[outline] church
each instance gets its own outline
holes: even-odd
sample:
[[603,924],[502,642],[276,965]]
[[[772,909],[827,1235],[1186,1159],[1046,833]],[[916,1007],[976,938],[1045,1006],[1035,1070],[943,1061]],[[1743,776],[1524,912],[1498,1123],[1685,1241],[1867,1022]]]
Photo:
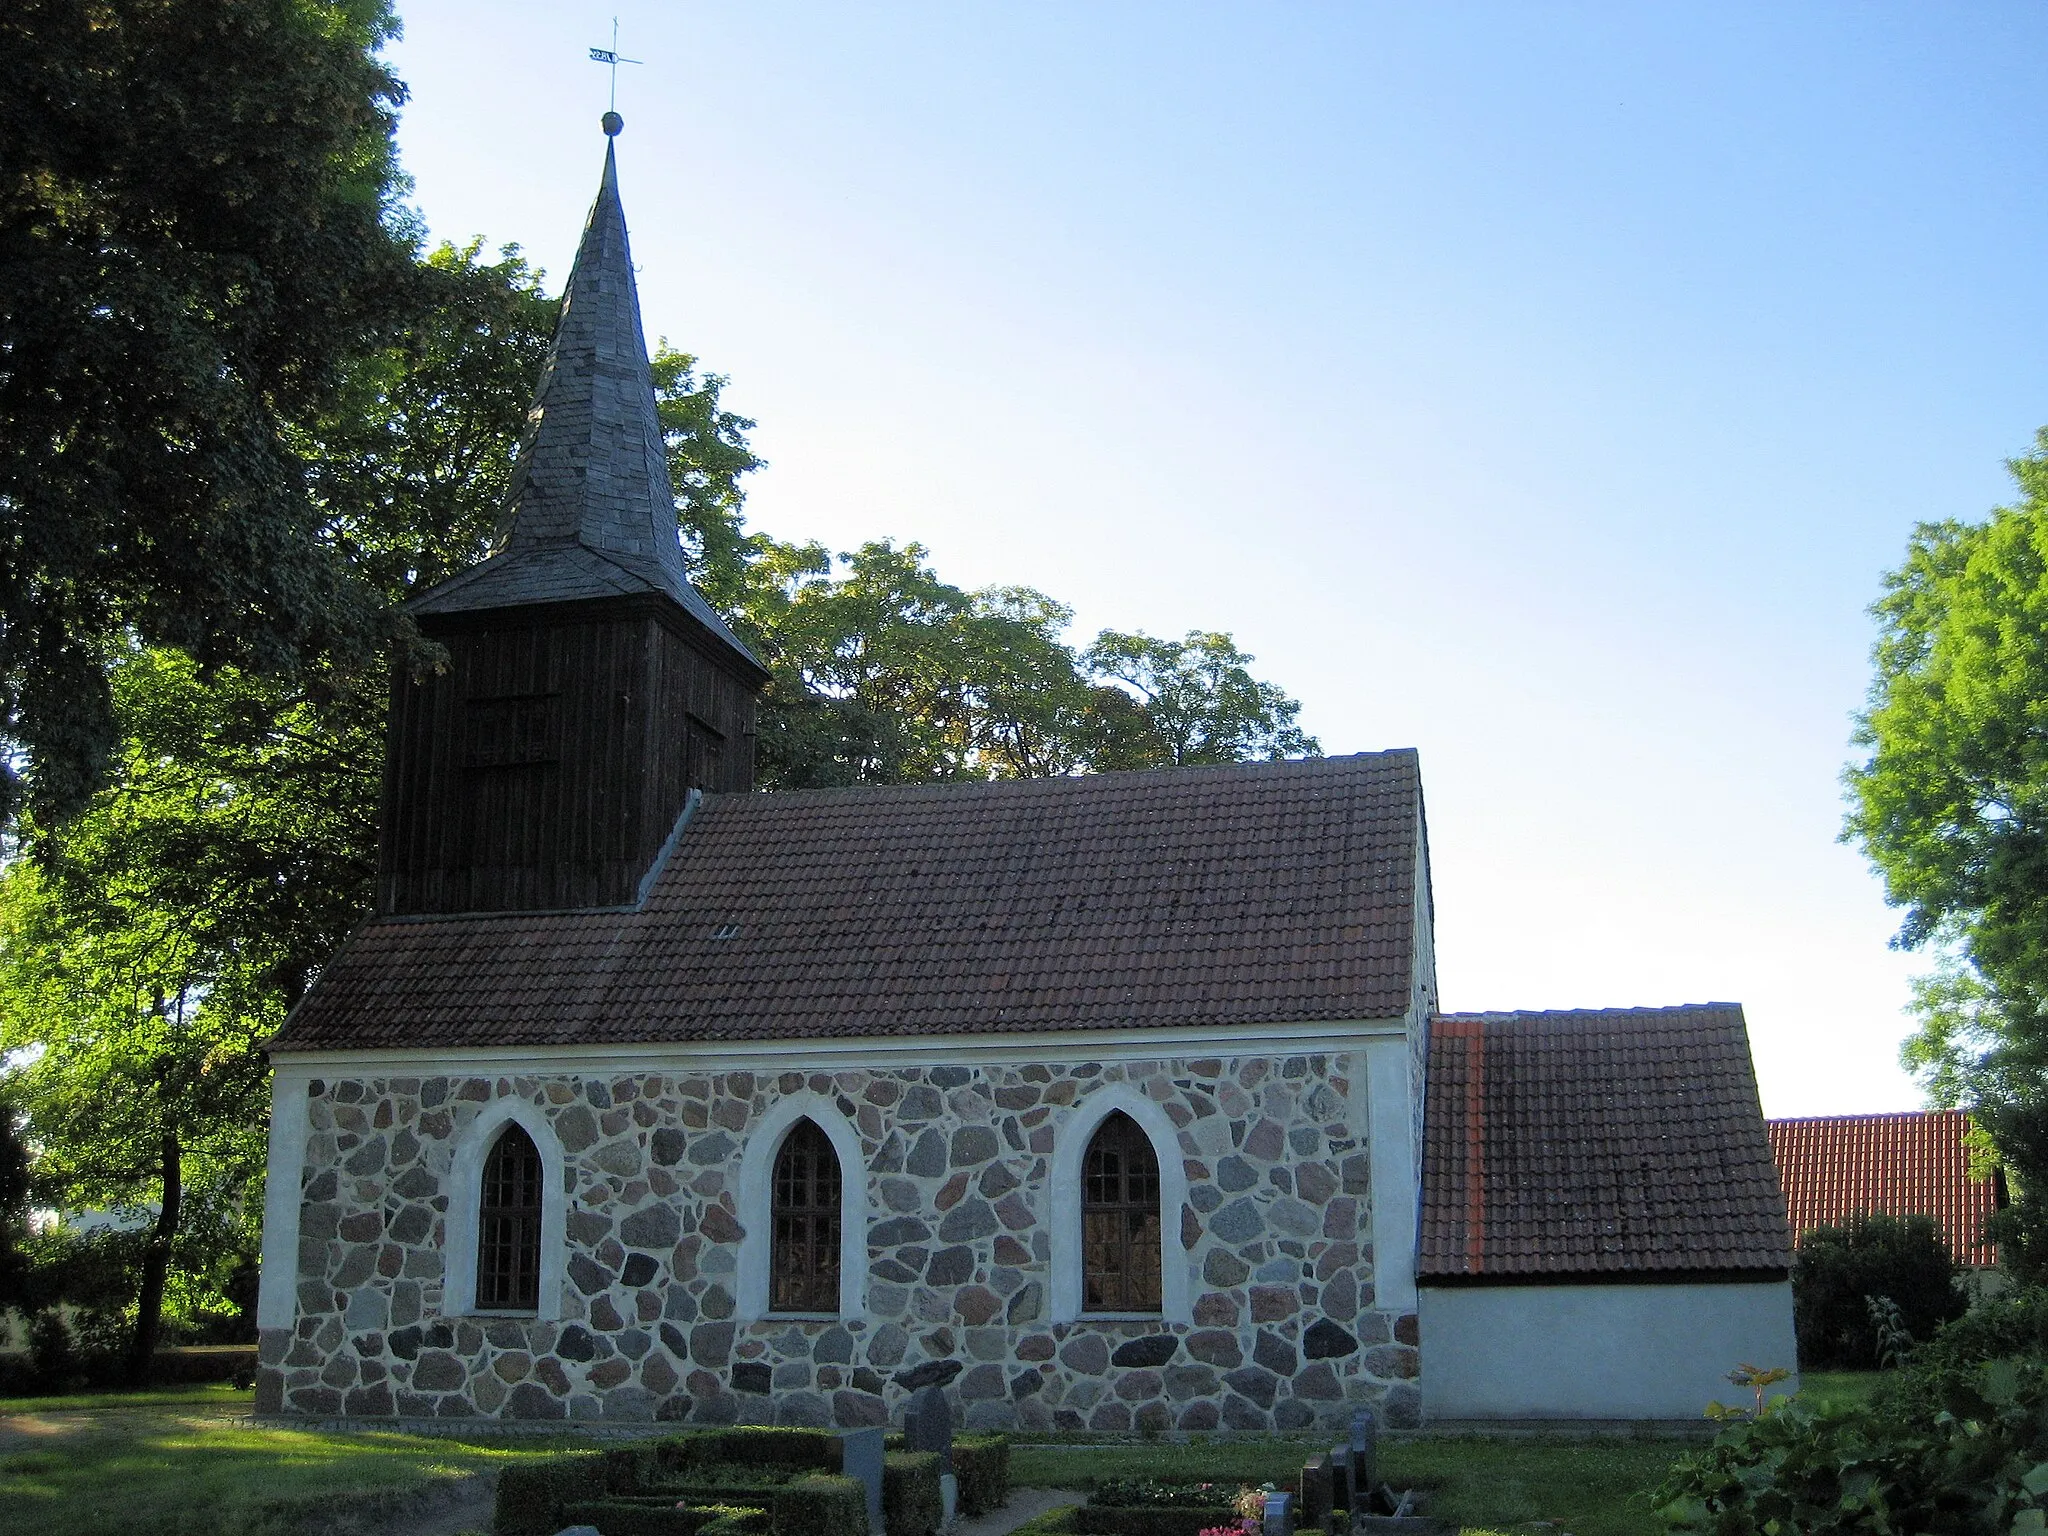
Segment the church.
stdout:
[[966,1426],[1107,1431],[1284,1431],[1339,1424],[1369,1406],[1389,1425],[1511,1418],[1695,1418],[1734,1365],[1793,1366],[1788,1231],[1739,1008],[1441,1016],[1423,792],[1413,751],[1049,779],[754,793],[755,701],[768,673],[687,580],[655,405],[611,143],[517,464],[503,548],[409,605],[449,659],[436,675],[394,677],[375,906],[273,1040],[257,1411],[308,1420],[497,1419],[865,1426],[898,1421],[910,1391],[940,1383]]

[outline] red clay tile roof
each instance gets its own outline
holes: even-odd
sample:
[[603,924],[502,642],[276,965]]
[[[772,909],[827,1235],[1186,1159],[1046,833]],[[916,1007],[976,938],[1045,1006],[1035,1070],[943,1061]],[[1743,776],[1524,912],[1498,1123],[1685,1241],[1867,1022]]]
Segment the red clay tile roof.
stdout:
[[1400,1018],[1409,1007],[1422,811],[1416,754],[1393,753],[1057,779],[706,797],[640,909],[374,919],[355,934],[273,1042],[275,1050],[797,1039]]
[[1425,1283],[1471,1283],[1783,1273],[1791,1260],[1785,1212],[1759,1102],[1743,1016],[1736,1004],[1705,1004],[1669,1008],[1451,1015],[1434,1019],[1429,1047],[1419,1274]]
[[1972,1181],[1968,1176],[1967,1115],[1960,1111],[1934,1111],[1770,1121],[1769,1131],[1795,1234],[1842,1224],[1857,1213],[1934,1216],[1958,1264],[1980,1267],[1996,1264],[1996,1248],[1980,1244],[1983,1223],[1996,1207],[1996,1187],[1991,1180]]

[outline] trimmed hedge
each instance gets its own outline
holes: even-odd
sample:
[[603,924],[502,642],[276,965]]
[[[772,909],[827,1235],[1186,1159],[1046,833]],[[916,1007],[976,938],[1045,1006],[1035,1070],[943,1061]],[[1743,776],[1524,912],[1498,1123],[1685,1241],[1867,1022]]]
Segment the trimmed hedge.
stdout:
[[959,1513],[968,1517],[980,1516],[999,1508],[1007,1502],[1010,1490],[1009,1471],[1010,1444],[1006,1436],[992,1434],[959,1436],[954,1440],[952,1450],[953,1468],[958,1484]]
[[566,1524],[560,1517],[565,1503],[590,1501],[592,1495],[616,1491],[608,1486],[606,1453],[569,1453],[540,1461],[507,1466],[501,1471],[497,1486],[492,1530],[500,1536],[551,1536]]
[[943,1514],[939,1456],[933,1452],[894,1451],[884,1454],[883,1481],[884,1523],[889,1536],[935,1536],[941,1526]]
[[735,1514],[761,1515],[761,1510],[723,1505],[678,1507],[673,1504],[624,1500],[602,1500],[564,1504],[560,1515],[565,1525],[585,1524],[597,1527],[606,1536],[700,1536],[705,1530]]
[[1068,1536],[1079,1531],[1074,1521],[1081,1512],[1079,1506],[1065,1506],[1040,1514],[1013,1531],[1012,1536]]
[[1201,1531],[1217,1527],[1234,1527],[1239,1519],[1233,1508],[1225,1507],[1125,1507],[1088,1505],[1074,1511],[1074,1522],[1068,1529],[1086,1536],[1198,1536]]
[[1197,1536],[1200,1531],[1219,1526],[1234,1527],[1238,1519],[1231,1509],[1204,1510],[1191,1508],[1071,1506],[1046,1512],[1014,1530],[1011,1536]]
[[866,1488],[857,1479],[829,1474],[813,1474],[791,1481],[775,1496],[771,1508],[771,1530],[779,1536],[869,1536]]

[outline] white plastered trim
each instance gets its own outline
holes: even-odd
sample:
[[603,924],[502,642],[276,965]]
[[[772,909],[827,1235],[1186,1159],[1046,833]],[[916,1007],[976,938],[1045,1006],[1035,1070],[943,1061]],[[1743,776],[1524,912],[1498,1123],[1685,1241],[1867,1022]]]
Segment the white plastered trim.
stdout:
[[810,1119],[825,1133],[839,1160],[841,1179],[841,1239],[839,1317],[852,1321],[865,1316],[868,1225],[867,1168],[857,1132],[829,1098],[804,1090],[778,1100],[747,1133],[738,1180],[739,1223],[743,1229],[737,1259],[737,1313],[742,1322],[768,1317],[773,1238],[773,1172],[777,1155],[788,1133],[801,1120]]
[[470,1122],[457,1141],[444,1190],[448,1197],[445,1230],[443,1313],[456,1316],[476,1313],[476,1277],[483,1164],[506,1123],[517,1123],[532,1140],[542,1162],[542,1201],[537,1319],[559,1320],[566,1265],[566,1226],[565,1155],[547,1117],[529,1100],[510,1094],[493,1100]]
[[1406,1039],[1376,1039],[1365,1042],[1372,1196],[1371,1217],[1376,1305],[1383,1310],[1413,1311],[1416,1305],[1415,1270],[1419,1212],[1418,1161],[1414,1144],[1412,1060]]
[[1404,1018],[1377,1020],[993,1034],[874,1036],[757,1041],[652,1042],[606,1046],[555,1045],[281,1052],[277,1061],[329,1073],[474,1073],[481,1075],[537,1071],[587,1075],[781,1070],[794,1066],[809,1072],[861,1068],[887,1072],[903,1066],[1144,1061],[1194,1057],[1285,1056],[1349,1051],[1365,1036],[1405,1036],[1410,1025]]
[[[1080,1099],[1056,1125],[1049,1186],[1040,1197],[1049,1203],[1051,1322],[1068,1323],[1083,1319],[1082,1218],[1083,1166],[1089,1144],[1102,1122],[1113,1112],[1123,1111],[1144,1131],[1152,1145],[1159,1168],[1161,1188],[1161,1228],[1162,1322],[1191,1322],[1190,1261],[1180,1245],[1180,1215],[1187,1196],[1187,1182],[1178,1129],[1159,1104],[1124,1082],[1097,1086]],[[1089,1313],[1086,1317],[1107,1319],[1120,1314]]]
[[299,1236],[304,1162],[309,1130],[307,1099],[309,1073],[281,1069],[273,1075],[257,1317],[258,1328],[292,1328],[296,1325]]

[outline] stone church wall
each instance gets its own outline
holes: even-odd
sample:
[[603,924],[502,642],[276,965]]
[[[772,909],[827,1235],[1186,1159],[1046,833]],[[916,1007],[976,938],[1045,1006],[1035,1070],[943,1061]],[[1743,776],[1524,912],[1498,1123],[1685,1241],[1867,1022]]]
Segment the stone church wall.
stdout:
[[[864,1425],[896,1419],[911,1387],[942,1378],[972,1427],[1286,1430],[1343,1421],[1357,1404],[1377,1404],[1395,1425],[1417,1420],[1416,1317],[1375,1305],[1362,1055],[1334,1055],[768,1073],[329,1077],[309,1084],[295,1328],[263,1331],[259,1411],[318,1416],[490,1417]],[[1051,1163],[1060,1122],[1113,1083],[1156,1104],[1178,1129],[1187,1200],[1163,1216],[1190,1273],[1186,1321],[1052,1321]],[[825,1096],[859,1135],[869,1208],[866,1316],[842,1320],[740,1319],[737,1250],[747,1218],[738,1177],[749,1131],[787,1095]],[[567,1193],[565,1273],[559,1319],[444,1315],[444,1251],[456,1143],[477,1115],[506,1095],[534,1105],[561,1144]]]

